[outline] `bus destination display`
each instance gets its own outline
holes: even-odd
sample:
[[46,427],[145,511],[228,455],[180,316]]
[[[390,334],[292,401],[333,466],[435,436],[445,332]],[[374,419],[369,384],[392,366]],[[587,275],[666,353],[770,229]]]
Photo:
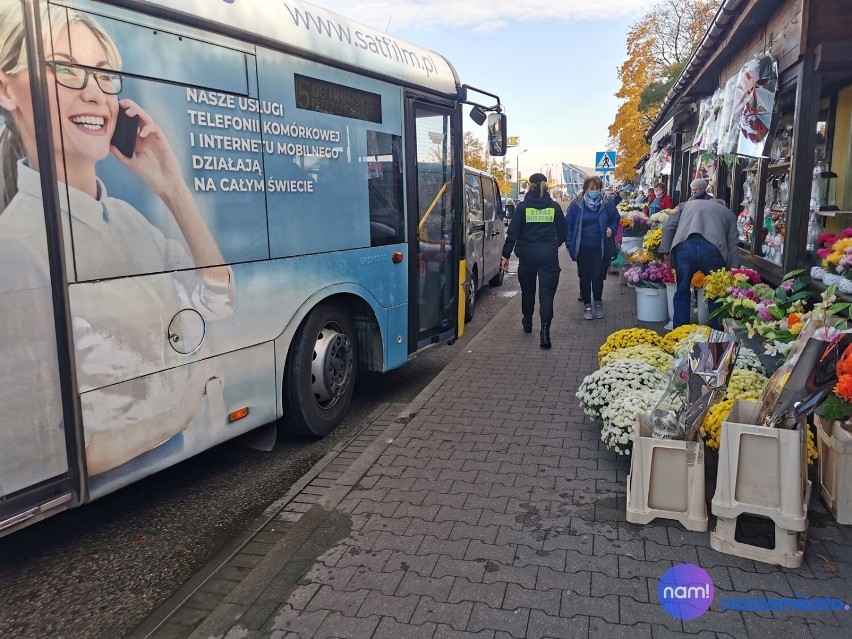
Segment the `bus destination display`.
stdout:
[[295,74],[295,95],[297,108],[307,110],[377,123],[382,123],[381,95],[306,76]]

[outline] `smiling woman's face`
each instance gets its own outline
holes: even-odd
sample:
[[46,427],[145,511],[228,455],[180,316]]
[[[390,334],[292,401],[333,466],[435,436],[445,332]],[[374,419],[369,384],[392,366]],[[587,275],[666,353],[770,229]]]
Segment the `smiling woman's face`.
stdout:
[[[110,153],[110,143],[118,111],[118,96],[104,93],[90,73],[84,89],[73,89],[58,84],[55,73],[59,73],[59,82],[63,81],[61,62],[100,68],[111,68],[103,44],[87,25],[80,23],[74,23],[61,28],[53,42],[45,42],[45,58],[60,64],[54,72],[55,65],[47,67],[47,81],[57,170],[61,178],[65,173],[62,158],[69,171],[94,171],[94,164]],[[13,115],[28,154],[29,166],[39,169],[35,152],[35,127],[28,71],[24,69],[7,77],[7,93],[14,101]]]

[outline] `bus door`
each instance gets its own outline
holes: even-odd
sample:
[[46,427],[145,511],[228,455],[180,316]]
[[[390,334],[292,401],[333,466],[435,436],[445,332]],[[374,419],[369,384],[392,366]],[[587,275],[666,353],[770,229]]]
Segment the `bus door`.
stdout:
[[408,97],[406,107],[407,127],[407,144],[409,216],[410,288],[410,351],[414,352],[431,344],[442,343],[455,337],[458,323],[459,282],[458,269],[460,218],[455,213],[457,199],[456,174],[462,167],[456,166],[455,129],[457,125],[454,108]]
[[[53,188],[56,184],[49,138],[50,124],[36,126],[36,150],[44,168],[40,174],[22,163],[4,162],[0,183],[6,187],[0,195],[0,535],[41,519],[55,511],[77,504],[80,493],[74,424],[64,420],[61,378],[66,380],[66,397],[73,397],[73,387],[69,387],[70,371],[65,291],[61,261],[58,205]],[[47,120],[44,68],[44,64],[28,68],[34,113],[28,114],[37,123]],[[0,136],[11,136],[12,115],[0,113]],[[24,41],[32,47],[38,40],[27,32]],[[37,57],[30,48],[30,60]]]

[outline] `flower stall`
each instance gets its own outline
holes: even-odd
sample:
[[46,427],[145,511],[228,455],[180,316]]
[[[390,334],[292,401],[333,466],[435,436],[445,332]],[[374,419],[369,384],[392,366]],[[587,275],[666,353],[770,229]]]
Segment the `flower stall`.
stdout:
[[[836,302],[831,290],[809,310],[800,295],[806,282],[801,274],[795,272],[774,290],[748,269],[710,273],[701,284],[716,296],[721,313],[734,313],[741,319],[740,333],[752,331],[754,339],[749,345],[702,325],[684,325],[663,335],[647,329],[625,329],[611,334],[598,351],[599,368],[584,379],[576,394],[587,417],[601,422],[601,441],[611,450],[632,460],[627,489],[627,520],[645,524],[656,518],[674,519],[690,530],[706,531],[709,519],[705,494],[705,448],[719,455],[717,489],[711,505],[719,523],[711,536],[711,546],[721,551],[787,566],[800,566],[804,550],[800,538],[807,525],[805,517],[811,487],[804,469],[825,455],[827,462],[819,474],[824,497],[837,518],[852,517],[852,497],[846,495],[852,487],[852,345],[852,336],[844,329],[850,305]],[[779,544],[776,550],[756,548],[733,536],[738,515],[755,514],[775,523]],[[776,340],[786,345],[783,357],[769,367],[760,355],[777,349]],[[764,500],[776,484],[783,490],[783,504]],[[755,488],[747,500],[732,490],[744,482]],[[816,438],[805,419],[819,406]],[[653,279],[632,273],[636,285]],[[770,323],[774,329],[757,328]]]

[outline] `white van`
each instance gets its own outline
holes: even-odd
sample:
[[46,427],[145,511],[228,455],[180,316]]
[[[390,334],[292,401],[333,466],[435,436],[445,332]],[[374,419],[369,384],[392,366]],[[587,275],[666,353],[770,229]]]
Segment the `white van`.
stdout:
[[469,167],[465,167],[464,184],[464,202],[467,224],[466,260],[468,276],[465,288],[466,297],[465,314],[465,321],[471,321],[474,315],[476,294],[486,281],[492,286],[500,286],[503,282],[504,273],[501,268],[501,256],[506,234],[503,205],[496,179],[491,174]]

